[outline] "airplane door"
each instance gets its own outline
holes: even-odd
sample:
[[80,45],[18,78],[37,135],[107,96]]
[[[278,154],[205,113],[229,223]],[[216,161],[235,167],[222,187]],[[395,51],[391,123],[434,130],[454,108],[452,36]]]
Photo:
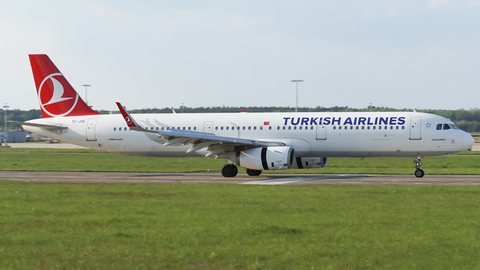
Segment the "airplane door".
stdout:
[[89,119],[87,122],[86,136],[86,140],[89,141],[96,141],[96,133],[95,131],[96,127],[97,119]]
[[422,139],[421,134],[421,128],[422,118],[420,117],[411,117],[410,126],[410,140],[420,140]]
[[211,121],[206,121],[205,123],[204,121],[203,132],[209,133],[212,133],[213,122]]
[[316,139],[319,140],[325,140],[327,139],[326,134],[326,126],[324,125],[320,125],[322,126],[317,126],[316,133]]

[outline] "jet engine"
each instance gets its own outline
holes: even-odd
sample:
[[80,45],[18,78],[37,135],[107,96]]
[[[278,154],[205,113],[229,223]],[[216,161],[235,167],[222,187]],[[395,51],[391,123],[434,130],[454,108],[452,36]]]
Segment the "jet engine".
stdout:
[[316,168],[322,168],[326,166],[328,161],[328,157],[296,157],[296,162],[293,168],[303,169]]
[[240,151],[236,153],[235,161],[238,166],[249,169],[256,170],[281,170],[288,169],[292,168],[295,162],[295,151],[293,148],[285,146],[281,146],[277,147],[273,147],[255,148]]

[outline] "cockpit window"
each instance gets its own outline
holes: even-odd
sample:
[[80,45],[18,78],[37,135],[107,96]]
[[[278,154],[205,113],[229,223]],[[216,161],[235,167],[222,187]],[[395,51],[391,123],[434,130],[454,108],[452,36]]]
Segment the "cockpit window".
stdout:
[[458,126],[454,125],[456,124],[450,123],[449,124],[445,123],[441,124],[443,123],[439,124],[437,124],[436,129],[437,130],[451,130],[449,129],[459,130]]
[[459,129],[457,125],[456,127],[456,125],[452,123],[453,124],[449,124],[452,129],[457,130]]

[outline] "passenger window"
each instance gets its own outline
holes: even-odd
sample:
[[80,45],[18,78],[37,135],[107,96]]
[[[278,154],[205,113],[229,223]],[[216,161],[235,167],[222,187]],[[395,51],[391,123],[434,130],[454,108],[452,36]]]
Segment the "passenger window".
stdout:
[[373,130],[377,129],[375,128],[377,127],[373,126]]
[[359,128],[359,126],[356,126],[356,130],[360,129]]
[[287,127],[283,126],[283,130],[287,129],[285,128]]
[[245,126],[244,125],[242,129],[245,130]]
[[251,130],[251,127],[249,125],[248,130]]
[[269,126],[269,130],[273,129],[271,128],[273,127]]
[[302,126],[301,127],[300,125],[299,130],[302,130]]
[[337,129],[336,128],[336,126],[333,126],[333,130]]
[[280,126],[277,126],[277,130],[280,130]]
[[390,126],[390,129],[393,130],[393,126]]
[[254,126],[253,129],[256,130],[256,126]]
[[223,130],[224,129],[223,126],[219,129]]
[[402,126],[402,130],[406,129],[405,128],[405,126]]
[[291,130],[291,126],[289,126],[288,129]]
[[381,128],[383,127],[379,126],[379,130],[383,129]]
[[218,130],[218,126],[217,127],[216,125],[215,130]]
[[350,130],[353,130],[353,126],[350,126]]
[[116,131],[117,128],[115,126],[113,130]]
[[362,130],[366,129],[365,128],[365,126],[362,126]]
[[437,124],[436,129],[437,130],[442,130],[442,124]]
[[339,126],[339,130],[343,129],[341,128],[343,127]]
[[397,131],[399,128],[399,126],[396,126]]

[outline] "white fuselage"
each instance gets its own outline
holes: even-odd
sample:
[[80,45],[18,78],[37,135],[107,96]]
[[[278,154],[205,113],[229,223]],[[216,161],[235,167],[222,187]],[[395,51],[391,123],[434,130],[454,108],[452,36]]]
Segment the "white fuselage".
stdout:
[[[464,151],[472,147],[474,139],[467,133],[457,129],[437,129],[438,124],[453,124],[449,119],[431,114],[412,112],[379,112],[359,113],[341,112],[343,113],[227,113],[205,114],[136,114],[132,115],[141,126],[150,130],[159,130],[171,128],[211,133],[220,136],[258,140],[283,143],[294,148],[296,157],[406,157],[444,155]],[[76,116],[40,119],[28,121],[34,123],[68,126],[68,129],[53,131],[25,125],[25,130],[63,141],[112,153],[146,156],[171,157],[204,156],[206,152],[202,149],[187,154],[188,145],[177,144],[164,147],[165,140],[155,133],[136,132],[129,129],[120,114],[109,115]]]

